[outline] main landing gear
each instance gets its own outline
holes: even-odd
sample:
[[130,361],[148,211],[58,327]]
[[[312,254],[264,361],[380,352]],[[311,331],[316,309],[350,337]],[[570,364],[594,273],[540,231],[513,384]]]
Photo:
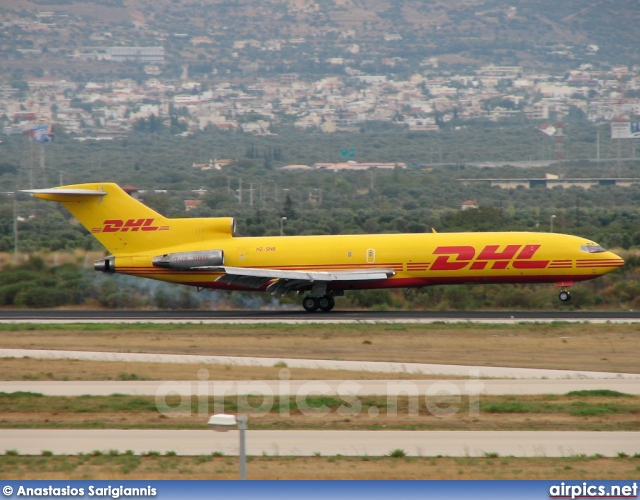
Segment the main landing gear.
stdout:
[[330,311],[335,305],[335,300],[333,296],[329,295],[324,295],[320,297],[315,297],[307,296],[303,299],[302,304],[304,309],[308,312],[314,312],[319,309],[324,312]]

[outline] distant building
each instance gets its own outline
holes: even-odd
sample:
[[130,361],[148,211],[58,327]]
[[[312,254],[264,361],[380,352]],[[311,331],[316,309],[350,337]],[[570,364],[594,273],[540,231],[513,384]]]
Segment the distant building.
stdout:
[[[549,119],[549,107],[548,103],[544,102],[539,102],[533,104],[529,106],[525,106],[523,110],[527,118],[534,120],[545,120]],[[544,125],[540,127],[540,131],[548,134],[546,135],[553,135],[555,132],[555,127],[552,125]],[[543,127],[550,128],[554,130],[550,133],[543,129]]]
[[468,201],[464,201],[461,205],[461,210],[477,209],[479,206],[477,202],[472,200],[466,200]]
[[179,95],[175,95],[173,98],[175,104],[180,105],[193,105],[200,104],[202,101],[200,95],[186,94]]
[[503,179],[459,179],[464,185],[477,184],[486,184],[497,187],[508,189],[522,188],[527,189],[539,187],[547,188],[562,187],[560,188],[579,187],[586,189],[596,186],[620,186],[627,187],[636,184],[640,184],[640,178],[553,178],[558,177],[548,173],[545,178],[525,178]]
[[195,36],[191,38],[191,42],[193,46],[197,46],[203,44],[212,44],[213,42],[209,37],[205,36]]
[[228,159],[211,159],[206,163],[193,163],[191,168],[198,168],[202,170],[211,170],[213,169],[218,170],[222,170],[222,168],[227,167],[236,162],[238,160]]
[[[540,126],[539,125],[538,130],[545,134],[549,136],[554,136],[557,130],[552,124],[544,124]],[[548,114],[548,107],[547,109],[547,116]]]
[[17,112],[12,115],[11,119],[14,121],[33,121],[37,119],[37,117],[36,113],[30,112]]
[[314,169],[341,170],[357,170],[380,169],[406,168],[406,163],[402,162],[360,162],[351,161],[347,162],[325,163],[314,163]]
[[298,74],[296,73],[289,73],[287,74],[282,74],[278,76],[278,81],[283,84],[286,85],[290,85],[297,81],[298,79]]
[[201,197],[205,195],[208,191],[205,187],[200,187],[200,188],[195,190],[191,190],[191,193]]
[[492,77],[502,79],[517,79],[522,72],[522,66],[502,66],[488,65],[483,67],[477,72],[483,76]]
[[185,206],[185,210],[188,212],[195,209],[202,204],[202,200],[185,200],[184,202]]
[[153,47],[110,47],[105,51],[112,61],[117,62],[133,61],[135,62],[164,64],[164,47],[160,46]]
[[124,191],[132,197],[136,199],[140,199],[139,194],[140,190],[141,189],[131,185],[126,185],[121,187],[123,191]]
[[310,170],[313,168],[307,165],[287,165],[282,167],[281,166],[281,170],[286,171],[303,171]]

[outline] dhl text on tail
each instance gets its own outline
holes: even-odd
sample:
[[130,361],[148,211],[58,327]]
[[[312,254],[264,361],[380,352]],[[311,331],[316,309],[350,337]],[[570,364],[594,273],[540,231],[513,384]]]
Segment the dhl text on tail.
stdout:
[[294,292],[304,295],[302,303],[306,311],[330,311],[335,305],[334,297],[343,295],[345,290],[384,288],[406,288],[448,284],[508,283],[555,283],[561,288],[559,299],[567,302],[572,297],[566,289],[576,282],[597,278],[625,264],[619,256],[584,238],[562,234],[525,232],[450,233],[235,237],[233,218],[166,218],[130,196],[114,183],[91,183],[28,191],[38,198],[61,202],[112,254],[95,262],[95,270],[111,273],[119,273],[211,289],[265,291],[281,295]]

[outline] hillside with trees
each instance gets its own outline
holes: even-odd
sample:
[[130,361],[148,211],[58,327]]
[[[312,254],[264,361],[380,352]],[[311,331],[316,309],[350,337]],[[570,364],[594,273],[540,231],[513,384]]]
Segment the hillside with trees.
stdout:
[[[553,141],[530,126],[445,127],[439,132],[418,133],[374,123],[362,131],[331,136],[283,130],[281,134],[261,137],[232,132],[208,131],[180,138],[165,132],[137,131],[129,137],[110,141],[77,141],[63,133],[52,143],[45,144],[46,169],[40,168],[38,146],[21,137],[10,137],[1,145],[0,182],[9,190],[87,182],[110,181],[139,187],[143,201],[166,216],[236,216],[239,236],[279,235],[281,217],[288,217],[283,227],[285,235],[413,232],[494,231],[549,231],[549,216],[555,215],[555,231],[588,237],[629,257],[625,269],[577,288],[571,307],[635,307],[640,290],[636,283],[637,249],[640,245],[640,185],[560,189],[502,189],[484,184],[465,184],[459,179],[544,177],[547,172],[568,177],[640,177],[640,162],[608,160],[596,164],[585,159],[594,156],[596,128],[584,123],[571,128],[565,146],[572,161],[551,164],[544,169],[511,167],[508,161],[550,159]],[[52,307],[68,305],[161,307],[257,307],[274,305],[270,295],[210,294],[120,276],[106,277],[89,269],[81,260],[63,266],[34,262],[15,265],[7,255],[0,273],[0,302],[7,307]],[[39,252],[44,256],[73,251],[101,251],[100,244],[61,207],[23,195],[1,194],[0,199],[0,253],[14,251],[14,217],[18,217],[18,250],[21,254]],[[455,287],[431,288],[407,296],[398,291],[355,292],[341,300],[341,307],[518,308],[559,308],[554,291],[544,286]],[[282,171],[283,165],[339,160],[340,148],[355,148],[358,160],[405,162],[408,168],[361,171]],[[191,165],[222,157],[232,158],[231,164],[221,170],[202,170]],[[612,158],[616,145],[602,136],[601,152]],[[466,161],[481,163],[505,161],[504,167],[469,166]],[[203,203],[187,213],[184,200],[197,198]],[[464,200],[476,200],[479,210],[460,210]]]
[[[372,130],[331,136],[290,131],[282,134],[261,137],[229,132],[205,132],[184,138],[166,134],[136,133],[122,140],[78,142],[62,134],[55,142],[44,145],[47,166],[43,171],[38,161],[38,146],[14,136],[1,145],[0,181],[8,190],[87,182],[108,181],[140,188],[144,202],[166,216],[235,216],[238,220],[239,235],[278,235],[280,216],[286,216],[285,234],[335,234],[381,232],[459,231],[492,230],[547,230],[550,215],[555,215],[556,230],[594,238],[605,246],[631,248],[640,244],[639,211],[640,187],[599,186],[588,189],[502,189],[484,184],[463,184],[461,178],[538,178],[550,173],[567,177],[640,177],[640,161],[606,161],[595,163],[579,159],[594,156],[596,127],[581,125],[567,135],[566,148],[573,161],[554,163],[543,169],[508,166],[510,160],[550,158],[553,140],[531,127],[472,127],[417,134],[400,129]],[[60,207],[49,205],[18,194],[15,216],[19,217],[19,251],[98,248],[83,228],[70,224],[69,215]],[[354,147],[359,161],[405,162],[407,169],[333,172],[318,170],[296,172],[280,170],[282,165],[338,161],[340,148]],[[13,197],[0,194],[0,252],[13,250]],[[231,158],[233,162],[222,170],[201,170],[191,165],[215,158]],[[474,200],[482,207],[475,212],[460,211],[462,201]],[[500,168],[468,166],[466,162],[507,162]],[[202,199],[199,208],[186,214],[185,199]],[[609,139],[602,139],[601,150],[610,157],[616,149]],[[192,192],[203,188],[202,198]]]

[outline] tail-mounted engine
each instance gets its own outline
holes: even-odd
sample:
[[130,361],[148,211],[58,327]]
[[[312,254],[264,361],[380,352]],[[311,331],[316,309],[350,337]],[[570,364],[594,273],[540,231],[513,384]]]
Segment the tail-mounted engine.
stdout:
[[191,269],[217,267],[224,265],[224,254],[223,250],[209,250],[205,251],[181,252],[167,254],[153,257],[152,262],[153,266],[158,267],[177,270],[187,270]]
[[115,272],[115,256],[112,255],[105,258],[96,260],[94,262],[94,267],[95,271],[108,272],[112,273]]

